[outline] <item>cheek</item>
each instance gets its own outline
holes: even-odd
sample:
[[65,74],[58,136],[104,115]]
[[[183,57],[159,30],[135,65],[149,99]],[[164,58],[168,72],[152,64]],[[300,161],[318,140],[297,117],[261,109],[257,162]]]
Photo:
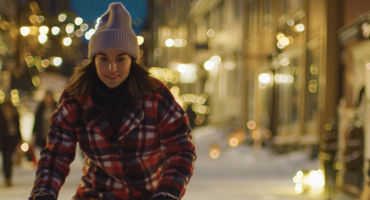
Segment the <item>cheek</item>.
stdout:
[[122,73],[129,74],[131,67],[131,65],[129,65],[122,68]]

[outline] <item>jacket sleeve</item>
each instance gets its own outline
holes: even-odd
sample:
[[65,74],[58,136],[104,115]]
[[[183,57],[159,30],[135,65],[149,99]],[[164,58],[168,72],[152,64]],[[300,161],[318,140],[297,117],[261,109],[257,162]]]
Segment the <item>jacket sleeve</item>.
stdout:
[[51,194],[57,197],[61,187],[64,183],[66,177],[69,173],[70,169],[70,163],[74,160],[77,140],[75,134],[75,130],[72,121],[73,116],[76,112],[76,106],[72,103],[66,103],[73,101],[73,97],[69,96],[64,92],[62,95],[58,106],[51,116],[51,123],[48,135],[48,141],[46,147],[41,152],[41,156],[38,162],[38,167],[36,173],[36,179],[32,190],[30,199],[37,194]]
[[158,102],[157,113],[158,111],[159,131],[162,153],[165,155],[166,163],[163,169],[162,177],[155,192],[154,197],[161,195],[171,197],[179,200],[185,193],[186,186],[192,176],[196,158],[195,148],[192,142],[191,130],[188,119],[185,113],[175,100],[170,91],[166,88],[161,88],[161,97]]

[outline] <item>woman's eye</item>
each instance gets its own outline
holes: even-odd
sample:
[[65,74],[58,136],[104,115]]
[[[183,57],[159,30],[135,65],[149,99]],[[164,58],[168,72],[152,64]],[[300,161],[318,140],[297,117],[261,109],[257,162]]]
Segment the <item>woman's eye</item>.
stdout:
[[125,58],[121,58],[123,57],[119,58],[118,59],[117,58],[118,62],[122,62],[125,61]]
[[100,61],[103,62],[107,61],[107,58],[103,57],[102,58],[101,56]]

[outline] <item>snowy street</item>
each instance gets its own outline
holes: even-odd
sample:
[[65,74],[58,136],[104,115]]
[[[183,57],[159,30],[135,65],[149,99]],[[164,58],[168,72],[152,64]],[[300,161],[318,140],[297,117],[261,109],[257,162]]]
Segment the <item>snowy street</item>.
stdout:
[[[257,155],[253,155],[252,147],[248,146],[240,146],[233,148],[224,145],[221,149],[221,153],[219,159],[211,159],[208,154],[209,145],[213,143],[220,143],[221,147],[224,140],[221,132],[211,127],[199,128],[194,130],[194,142],[196,146],[198,158],[193,176],[188,187],[183,200],[286,200],[318,200],[324,199],[322,194],[309,194],[311,193],[300,194],[296,193],[292,179],[296,172],[305,168],[309,170],[314,169],[318,169],[319,165],[318,161],[308,161],[304,152],[297,152],[285,155],[273,155],[263,148]],[[3,177],[0,178],[0,200],[26,200],[31,190],[35,171],[32,169],[26,169],[24,164],[23,167],[19,166],[14,169],[13,187],[9,188],[3,187]],[[75,189],[79,182],[81,173],[82,163],[81,155],[77,154],[76,159],[71,166],[71,172],[60,192],[59,199],[64,200],[70,199],[74,194]],[[337,197],[336,200],[350,200],[350,197]]]

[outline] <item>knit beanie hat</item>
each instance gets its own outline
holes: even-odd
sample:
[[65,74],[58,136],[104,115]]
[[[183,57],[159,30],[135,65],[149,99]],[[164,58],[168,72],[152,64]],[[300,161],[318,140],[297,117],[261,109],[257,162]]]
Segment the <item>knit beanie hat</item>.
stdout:
[[118,50],[123,51],[127,53],[137,60],[139,56],[139,47],[136,35],[133,30],[131,26],[131,18],[129,13],[121,3],[111,3],[107,11],[102,15],[96,31],[92,36],[89,43],[88,50],[88,58],[92,59],[96,53],[105,50]]

